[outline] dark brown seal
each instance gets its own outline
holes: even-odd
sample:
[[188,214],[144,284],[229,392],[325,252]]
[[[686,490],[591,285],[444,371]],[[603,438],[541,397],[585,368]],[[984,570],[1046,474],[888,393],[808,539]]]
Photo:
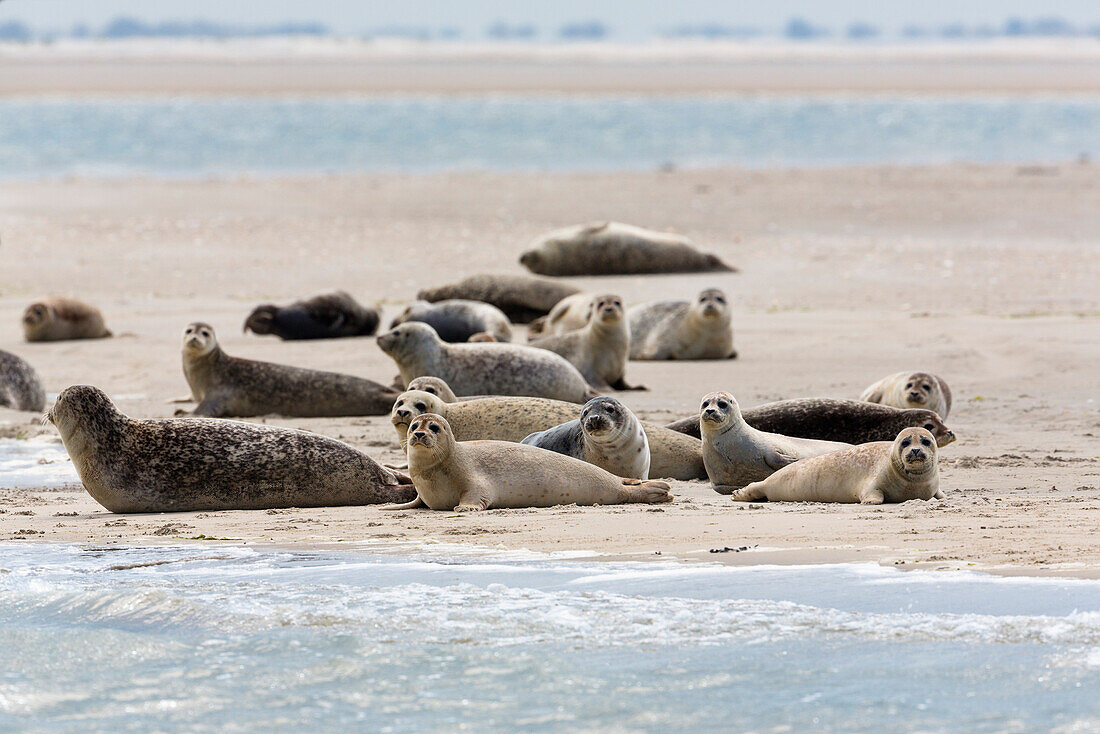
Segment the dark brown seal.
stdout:
[[497,307],[513,322],[525,324],[547,314],[561,299],[579,292],[578,288],[548,279],[517,275],[501,275],[479,274],[451,284],[419,291],[418,299],[433,302],[451,299],[463,299],[485,302]]
[[22,411],[41,412],[45,407],[45,392],[38,375],[31,365],[16,355],[0,350],[0,406]]
[[380,321],[380,311],[376,308],[364,307],[343,290],[331,293],[323,294],[282,307],[271,304],[263,304],[255,308],[244,323],[244,332],[250,330],[259,335],[273,334],[285,340],[319,339],[367,336],[375,334]]

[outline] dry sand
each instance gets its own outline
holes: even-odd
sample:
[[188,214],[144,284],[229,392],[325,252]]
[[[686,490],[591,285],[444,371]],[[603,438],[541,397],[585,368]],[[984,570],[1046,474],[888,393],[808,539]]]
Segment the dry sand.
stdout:
[[[674,483],[674,505],[494,511],[473,515],[352,508],[118,516],[105,513],[81,489],[0,491],[0,539],[146,543],[204,536],[307,546],[339,541],[440,540],[539,550],[588,549],[624,558],[679,557],[744,563],[867,560],[918,566],[1100,576],[1100,369],[1100,167],[1077,164],[1045,167],[994,166],[884,167],[805,171],[717,171],[575,175],[471,174],[178,182],[143,180],[0,183],[0,349],[19,353],[36,366],[52,393],[72,383],[96,383],[132,416],[169,416],[165,399],[185,393],[178,352],[179,332],[194,318],[212,322],[230,354],[389,379],[396,371],[370,338],[292,344],[240,333],[245,313],[260,300],[286,301],[338,286],[393,313],[420,288],[479,271],[520,272],[515,259],[527,239],[549,228],[585,220],[612,218],[680,231],[742,268],[741,274],[572,279],[586,289],[620,292],[628,301],[691,296],[704,286],[723,286],[733,298],[737,362],[630,364],[627,377],[652,389],[622,397],[642,415],[659,421],[687,415],[707,390],[731,389],[745,405],[799,396],[853,397],[882,375],[910,367],[935,371],[949,380],[957,400],[948,422],[961,439],[940,454],[945,501],[880,507],[734,504],[702,483]],[[101,305],[116,339],[33,345],[22,343],[18,314],[32,296],[52,292],[76,295]],[[342,438],[386,462],[401,458],[387,419],[267,420]],[[49,432],[25,413],[0,410],[3,435]],[[726,547],[759,546],[751,552],[709,554]]]

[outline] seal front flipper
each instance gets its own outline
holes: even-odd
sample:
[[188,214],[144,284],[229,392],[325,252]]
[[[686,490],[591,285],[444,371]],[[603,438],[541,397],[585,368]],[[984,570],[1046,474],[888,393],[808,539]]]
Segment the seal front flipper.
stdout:
[[649,391],[649,388],[643,385],[632,386],[626,383],[624,379],[621,376],[618,380],[610,385],[611,389],[619,391]]
[[731,500],[736,501],[749,502],[753,501],[766,500],[767,496],[763,486],[763,482],[755,482],[735,491],[731,495]]
[[165,403],[168,404],[178,404],[183,403],[200,402],[192,395],[188,395],[186,396],[182,396],[166,400]]
[[860,504],[877,505],[883,504],[885,500],[884,493],[879,489],[873,489],[860,496]]
[[192,412],[184,414],[196,417],[209,417],[216,418],[225,417],[229,415],[228,409],[229,401],[227,397],[219,394],[207,395]]
[[482,491],[480,488],[472,487],[463,492],[459,497],[459,501],[453,511],[458,512],[481,511],[489,509],[491,502],[491,498],[489,493]]
[[763,458],[766,465],[773,470],[777,470],[797,461],[799,457],[781,449],[775,448],[767,452]]

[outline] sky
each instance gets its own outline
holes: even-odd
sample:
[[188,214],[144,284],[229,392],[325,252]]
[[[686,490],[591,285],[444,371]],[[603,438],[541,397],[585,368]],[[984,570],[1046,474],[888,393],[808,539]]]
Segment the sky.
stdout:
[[1000,25],[1007,17],[1059,16],[1079,25],[1100,25],[1100,0],[540,0],[1,0],[0,21],[21,20],[39,31],[68,29],[80,21],[97,28],[116,16],[127,15],[147,21],[204,19],[223,22],[262,25],[291,20],[320,21],[338,33],[357,34],[389,26],[457,27],[465,36],[480,36],[492,22],[532,23],[548,36],[568,21],[593,19],[603,21],[620,39],[645,38],[660,30],[683,24],[710,22],[777,30],[795,15],[838,30],[857,20],[867,21],[892,31],[908,24],[935,26],[953,22]]

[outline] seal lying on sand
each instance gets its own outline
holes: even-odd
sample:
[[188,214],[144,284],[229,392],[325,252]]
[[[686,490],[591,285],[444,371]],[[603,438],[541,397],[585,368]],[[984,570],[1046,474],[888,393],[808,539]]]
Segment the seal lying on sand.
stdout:
[[874,442],[806,459],[783,468],[765,479],[733,492],[732,499],[739,501],[753,501],[765,499],[773,501],[855,503],[870,504],[894,503],[917,499],[944,498],[938,487],[937,449],[935,438],[922,428],[906,428],[891,442]]
[[683,300],[673,300],[637,305],[630,308],[628,314],[631,341],[630,360],[669,360],[735,359],[738,355],[733,346],[733,336],[728,298],[720,289],[708,289],[699,293],[694,302]]
[[[857,401],[826,398],[804,398],[769,403],[741,411],[746,422],[755,429],[794,437],[834,441],[856,444],[893,439],[883,436],[896,436],[898,432],[907,427],[921,427],[933,433],[940,447],[950,444],[956,437],[933,411],[912,409],[904,410]],[[691,416],[667,425],[672,430],[699,437],[699,416]]]
[[496,306],[513,322],[524,324],[547,314],[552,307],[563,298],[578,292],[578,288],[547,279],[527,276],[478,274],[452,284],[421,290],[417,299],[435,302],[450,299],[464,299],[484,302]]
[[96,307],[73,299],[58,297],[49,297],[30,304],[25,310],[22,318],[25,340],[29,342],[103,338],[112,336],[111,332],[107,329],[102,315]]
[[742,417],[738,403],[729,393],[717,392],[705,396],[702,402],[700,423],[702,430],[703,456],[708,475],[717,493],[727,494],[752,482],[762,480],[784,466],[806,458],[845,448],[850,448],[850,444],[792,437],[760,431],[749,426]]
[[528,342],[536,339],[563,334],[583,328],[588,322],[591,312],[593,294],[582,292],[567,297],[555,304],[548,314],[531,322],[528,331]]
[[659,232],[616,222],[601,222],[574,226],[553,231],[536,239],[520,258],[520,263],[534,273],[557,276],[583,275],[647,274],[718,271],[731,272],[735,271],[714,255],[701,253],[695,249],[690,240],[677,235]]
[[584,327],[579,330],[531,341],[530,346],[555,352],[565,358],[578,369],[588,383],[601,390],[614,389],[619,390],[646,389],[642,387],[631,387],[623,379],[630,349],[630,333],[624,317],[624,310],[621,298],[614,295],[595,296],[590,303],[591,316]]
[[627,407],[614,398],[598,397],[586,403],[579,418],[546,430],[532,434],[523,439],[522,444],[534,446],[585,461],[620,477],[648,480],[651,460],[648,440],[639,420]]
[[198,404],[192,415],[212,417],[243,417],[273,414],[296,417],[387,415],[399,391],[359,377],[233,357],[226,354],[218,343],[212,326],[196,321],[184,330],[182,351],[183,373]]
[[45,407],[45,393],[39,377],[31,365],[16,355],[0,350],[0,407],[7,407],[15,410],[41,412]]
[[860,400],[902,409],[929,409],[945,419],[949,413],[952,401],[951,391],[946,382],[934,374],[922,372],[899,372],[884,378],[867,388],[860,396]]
[[433,303],[421,300],[407,307],[391,324],[391,329],[402,323],[413,321],[425,323],[432,327],[443,341],[454,343],[470,341],[475,334],[487,333],[500,342],[510,342],[512,335],[510,323],[506,315],[498,308],[490,304],[478,301],[457,299],[450,299]]
[[242,422],[201,419],[135,420],[120,413],[102,391],[83,384],[64,389],[46,417],[57,429],[87,492],[105,508],[115,513],[155,512],[353,505],[410,501],[417,494],[408,477],[381,467],[366,455],[337,440],[307,432]]
[[562,357],[551,352],[526,346],[496,343],[448,344],[442,341],[429,325],[409,321],[378,337],[377,345],[397,363],[402,381],[407,385],[413,379],[423,376],[436,376],[443,379],[457,395],[512,395],[544,397],[572,402],[583,403],[596,394],[575,367]]
[[447,420],[435,414],[426,414],[413,420],[409,428],[408,448],[409,472],[417,489],[417,499],[391,509],[409,509],[422,506],[437,510],[474,511],[495,508],[544,507],[564,504],[599,505],[631,503],[659,503],[671,501],[670,486],[666,482],[622,479],[586,462],[545,450],[512,442],[486,441],[456,442]]
[[362,306],[343,290],[320,295],[282,307],[271,304],[264,304],[256,307],[245,321],[244,332],[250,330],[259,335],[273,334],[285,340],[318,339],[364,336],[374,335],[380,320],[380,311],[376,308]]

